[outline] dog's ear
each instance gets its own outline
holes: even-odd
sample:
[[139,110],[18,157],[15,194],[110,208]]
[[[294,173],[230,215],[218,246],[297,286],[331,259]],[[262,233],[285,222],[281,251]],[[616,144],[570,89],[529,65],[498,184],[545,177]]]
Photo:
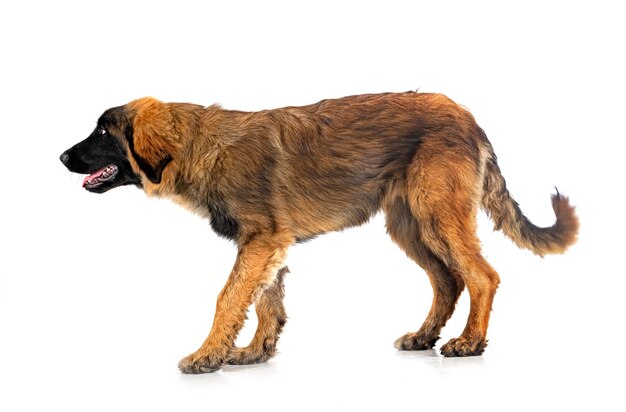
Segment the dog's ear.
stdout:
[[125,136],[128,142],[130,151],[139,168],[143,171],[151,182],[157,184],[161,182],[163,170],[172,160],[177,148],[177,139],[173,117],[169,108],[166,104],[152,98],[143,98],[127,104],[132,116],[132,121],[128,122],[125,132]]

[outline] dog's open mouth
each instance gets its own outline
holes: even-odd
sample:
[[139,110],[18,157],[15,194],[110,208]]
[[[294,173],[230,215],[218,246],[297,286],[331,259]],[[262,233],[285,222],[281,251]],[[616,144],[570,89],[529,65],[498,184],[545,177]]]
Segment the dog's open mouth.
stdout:
[[118,173],[118,168],[115,164],[111,164],[101,169],[100,169],[86,177],[83,182],[83,187],[87,189],[92,189],[97,187],[105,183],[113,180]]

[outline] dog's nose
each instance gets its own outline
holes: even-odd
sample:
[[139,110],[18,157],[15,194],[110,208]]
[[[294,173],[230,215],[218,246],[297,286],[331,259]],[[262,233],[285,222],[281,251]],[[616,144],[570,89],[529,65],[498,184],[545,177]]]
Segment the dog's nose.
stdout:
[[68,151],[66,151],[60,155],[60,160],[63,164],[67,166],[67,163],[69,159],[69,156]]

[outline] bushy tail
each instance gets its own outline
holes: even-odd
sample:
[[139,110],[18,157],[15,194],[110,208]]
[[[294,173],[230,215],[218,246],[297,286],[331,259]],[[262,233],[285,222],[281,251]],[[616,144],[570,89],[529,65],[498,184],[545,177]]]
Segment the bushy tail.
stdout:
[[517,246],[528,249],[540,256],[563,253],[570,246],[576,242],[579,226],[579,222],[574,207],[570,205],[568,198],[563,196],[558,192],[552,196],[552,206],[557,220],[552,226],[544,228],[536,226],[523,214],[518,205],[508,192],[505,181],[497,164],[496,157],[493,153],[487,160],[484,178],[482,205],[493,221],[496,229],[502,230]]

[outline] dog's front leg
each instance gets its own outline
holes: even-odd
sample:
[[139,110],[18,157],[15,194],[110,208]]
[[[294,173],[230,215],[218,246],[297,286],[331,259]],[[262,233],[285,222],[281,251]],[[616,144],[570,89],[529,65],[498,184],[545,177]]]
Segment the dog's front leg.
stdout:
[[204,373],[218,370],[226,358],[246,318],[246,313],[248,308],[261,292],[272,283],[279,269],[283,267],[287,249],[294,240],[289,236],[273,234],[257,236],[240,247],[236,262],[226,284],[218,297],[216,311],[213,326],[208,336],[200,348],[194,353],[186,357],[179,362],[179,368],[182,373]]

